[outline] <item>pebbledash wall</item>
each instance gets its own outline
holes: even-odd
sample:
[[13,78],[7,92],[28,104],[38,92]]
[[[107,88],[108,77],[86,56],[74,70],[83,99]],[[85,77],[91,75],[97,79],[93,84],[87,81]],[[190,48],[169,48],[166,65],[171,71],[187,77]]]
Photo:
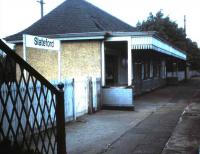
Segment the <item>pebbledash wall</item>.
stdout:
[[62,43],[62,65],[61,69],[62,74],[62,78],[69,78],[92,77],[100,77],[101,75],[101,45],[100,41],[84,41],[82,42],[76,42]]
[[[98,77],[98,79],[101,75],[101,42],[99,41],[73,41],[67,42],[67,41],[61,43],[61,77],[62,79],[77,78],[94,77]],[[57,51],[45,50],[38,49],[32,48],[27,48],[26,53],[27,62],[43,75],[43,76],[49,80],[57,80],[58,78],[58,55]],[[20,45],[16,45],[16,53],[22,57],[23,57],[23,48],[22,44]]]

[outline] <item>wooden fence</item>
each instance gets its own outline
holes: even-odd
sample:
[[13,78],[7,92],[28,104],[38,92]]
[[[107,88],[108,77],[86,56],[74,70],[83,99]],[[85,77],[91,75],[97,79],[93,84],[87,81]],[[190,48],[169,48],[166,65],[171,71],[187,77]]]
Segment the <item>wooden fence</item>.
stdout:
[[[100,103],[101,97],[101,91],[100,78],[92,78],[88,77],[90,78],[74,79],[66,79],[61,81],[64,85],[64,89],[65,109],[65,122],[71,121],[72,120],[76,120],[76,118],[88,113],[90,114],[99,110],[101,105]],[[56,81],[52,81],[50,82],[54,85],[56,85],[60,82]]]
[[[10,121],[12,125],[13,131],[16,133],[19,124],[17,115],[19,115],[23,107],[21,102],[21,98],[17,96],[19,92],[24,100],[25,108],[27,111],[31,108],[28,118],[27,118],[26,114],[22,114],[20,120],[22,127],[25,128],[27,123],[27,119],[32,128],[36,128],[34,130],[36,133],[38,130],[37,125],[35,125],[35,121],[41,122],[43,120],[47,122],[45,123],[42,122],[40,130],[44,130],[47,128],[51,128],[52,126],[51,122],[48,121],[48,119],[55,119],[55,108],[51,107],[50,101],[52,100],[56,101],[52,97],[51,93],[45,93],[45,95],[41,94],[41,89],[43,88],[43,92],[47,90],[40,86],[43,86],[39,82],[35,84],[29,82],[28,86],[22,83],[19,87],[15,84],[11,83],[9,87],[5,83],[1,85],[0,93],[3,100],[3,102],[7,102],[5,107],[8,113],[8,116],[11,117],[12,116],[12,121]],[[65,123],[72,120],[76,120],[76,118],[83,115],[87,113],[92,113],[100,109],[100,79],[96,78],[87,78],[85,79],[74,79],[62,80],[64,95],[64,101]],[[2,130],[7,131],[10,124],[7,120],[3,121]],[[4,106],[0,103],[0,117],[4,110]],[[60,83],[57,81],[51,81],[52,84],[56,86]],[[13,98],[16,97],[15,106],[13,106]],[[14,108],[16,110],[17,114],[12,115]],[[46,105],[44,104],[47,103],[48,107],[44,108],[44,110],[41,108]],[[38,102],[40,102],[41,110],[38,106]],[[33,115],[37,112],[36,116]],[[11,95],[8,97],[6,96]]]

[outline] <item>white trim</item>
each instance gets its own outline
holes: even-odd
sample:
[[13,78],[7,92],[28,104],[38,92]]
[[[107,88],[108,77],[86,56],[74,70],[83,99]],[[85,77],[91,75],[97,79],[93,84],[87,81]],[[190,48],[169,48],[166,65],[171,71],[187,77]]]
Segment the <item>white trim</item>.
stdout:
[[[23,35],[23,57],[24,61],[27,61],[26,50],[26,35]],[[27,77],[27,73],[24,69],[24,76],[26,80]]]
[[131,36],[127,37],[123,36],[125,37],[110,37],[105,40],[106,41],[128,41],[126,42],[131,41],[131,37],[129,37]]
[[102,82],[102,86],[105,86],[105,54],[104,41],[102,41],[101,44],[101,70]]
[[6,42],[14,44],[19,43],[23,43],[23,38],[22,40],[12,41],[6,41]]
[[61,81],[61,43],[60,45],[60,49],[58,51],[58,79],[60,83]]
[[[180,49],[175,48],[160,38],[154,36],[155,32],[150,32],[152,31],[148,32],[112,32],[110,37],[106,38],[103,35],[99,36],[94,36],[95,34],[97,35],[103,33],[92,33],[70,33],[68,38],[67,35],[58,35],[60,34],[54,35],[47,35],[43,37],[51,37],[59,40],[62,41],[88,40],[101,40],[105,39],[105,41],[121,41],[125,40],[127,41],[131,36],[132,40],[132,49],[152,49],[165,54],[169,55],[185,60],[187,59],[186,54],[182,53]],[[9,41],[7,42],[14,43],[19,43],[23,42],[23,40],[19,40],[17,41]],[[93,35],[93,36],[81,36],[82,35],[86,34],[85,35],[93,34]]]
[[159,52],[172,56],[178,58],[185,60],[187,59],[186,54],[182,53],[181,50],[179,50],[168,44],[163,41],[152,36],[132,36],[132,49],[140,50],[145,49],[152,49]]
[[23,58],[26,62],[26,35],[23,35]]
[[128,45],[127,49],[128,61],[128,84],[129,86],[132,85],[132,41],[131,36],[126,36],[122,37],[110,37],[106,39],[107,42],[112,41],[110,42],[117,41],[126,41],[127,43],[127,47]]
[[104,39],[104,36],[96,36],[94,37],[76,37],[62,38],[57,38],[58,40],[63,41],[67,41],[80,40],[95,40]]
[[[82,40],[98,40],[102,39],[103,41],[104,37],[105,36],[95,36],[93,37],[75,37],[63,38],[59,38],[55,37],[54,39],[56,39],[62,41],[67,41]],[[23,43],[23,40],[19,40],[17,41],[7,41],[7,42],[15,44],[16,43]]]
[[132,51],[131,44],[132,46],[131,39],[130,37],[127,41],[128,41],[128,45],[127,43],[128,46],[127,51],[128,49],[127,53],[128,51],[128,84],[129,86],[132,85]]

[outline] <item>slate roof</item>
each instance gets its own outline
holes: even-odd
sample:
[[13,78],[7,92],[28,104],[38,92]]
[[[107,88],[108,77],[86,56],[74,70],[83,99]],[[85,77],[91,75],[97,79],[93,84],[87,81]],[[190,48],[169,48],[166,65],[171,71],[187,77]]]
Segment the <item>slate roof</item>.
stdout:
[[15,41],[22,40],[22,34],[41,35],[66,34],[71,33],[77,33],[100,32],[104,32],[108,31],[115,32],[131,32],[135,31],[135,28],[118,19],[115,17],[100,9],[88,2],[84,0],[66,0],[66,1],[52,11],[41,19],[36,22],[26,29],[16,34],[9,36],[4,39],[7,41]]

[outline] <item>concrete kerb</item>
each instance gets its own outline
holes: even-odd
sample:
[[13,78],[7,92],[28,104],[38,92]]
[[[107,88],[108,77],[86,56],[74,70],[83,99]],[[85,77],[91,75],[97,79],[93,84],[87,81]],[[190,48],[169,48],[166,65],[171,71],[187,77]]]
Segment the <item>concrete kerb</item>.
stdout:
[[185,109],[180,117],[177,125],[173,132],[172,136],[171,136],[166,144],[165,148],[163,149],[162,154],[166,154],[174,152],[175,153],[187,153],[196,154],[200,152],[200,131],[199,133],[200,127],[200,104],[194,103],[196,102],[191,102]]

